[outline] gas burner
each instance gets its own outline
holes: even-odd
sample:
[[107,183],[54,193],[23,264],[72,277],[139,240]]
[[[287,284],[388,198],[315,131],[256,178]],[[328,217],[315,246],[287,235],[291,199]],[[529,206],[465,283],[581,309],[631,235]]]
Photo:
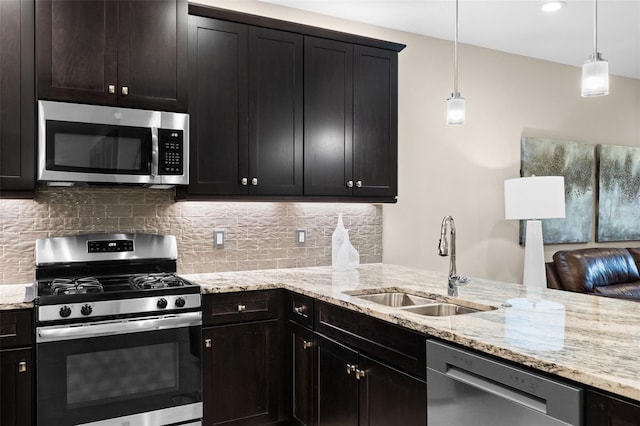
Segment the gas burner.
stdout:
[[104,291],[101,283],[94,277],[83,277],[75,280],[63,278],[57,278],[52,281],[51,286],[52,294],[57,295],[75,294],[96,293],[100,293]]
[[156,273],[152,274],[140,274],[129,277],[129,282],[132,289],[153,289],[184,286],[184,281],[173,274],[165,273]]

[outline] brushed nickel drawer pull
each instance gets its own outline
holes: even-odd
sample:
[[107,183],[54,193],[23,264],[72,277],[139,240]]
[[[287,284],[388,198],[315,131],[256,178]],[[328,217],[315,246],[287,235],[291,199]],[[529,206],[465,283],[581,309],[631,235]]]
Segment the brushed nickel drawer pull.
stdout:
[[18,371],[19,373],[23,373],[27,371],[27,363],[24,361],[22,361],[18,363]]
[[304,315],[305,310],[306,312],[306,308],[303,304],[302,306],[297,306],[293,308],[294,312],[300,315]]
[[238,308],[238,312],[244,312],[246,309],[246,305],[242,304],[239,304],[237,310]]
[[309,341],[303,340],[303,349],[306,349],[304,350],[311,348],[313,345],[313,343]]
[[205,339],[204,344],[205,342],[205,348],[211,348],[212,346],[212,339]]

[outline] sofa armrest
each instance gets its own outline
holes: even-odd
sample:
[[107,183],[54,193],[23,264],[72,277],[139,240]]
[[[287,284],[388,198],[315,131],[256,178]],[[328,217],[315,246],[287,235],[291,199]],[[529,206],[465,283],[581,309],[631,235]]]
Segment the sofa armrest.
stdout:
[[547,284],[547,288],[554,289],[562,289],[559,279],[556,272],[554,262],[546,262],[545,265]]

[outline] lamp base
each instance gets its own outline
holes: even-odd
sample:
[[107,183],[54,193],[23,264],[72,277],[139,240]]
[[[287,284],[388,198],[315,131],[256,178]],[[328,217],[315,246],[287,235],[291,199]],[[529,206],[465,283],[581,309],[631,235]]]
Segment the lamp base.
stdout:
[[523,282],[529,298],[533,298],[540,299],[541,290],[547,286],[544,256],[543,243],[542,224],[540,220],[528,220],[526,223],[526,229],[525,252]]

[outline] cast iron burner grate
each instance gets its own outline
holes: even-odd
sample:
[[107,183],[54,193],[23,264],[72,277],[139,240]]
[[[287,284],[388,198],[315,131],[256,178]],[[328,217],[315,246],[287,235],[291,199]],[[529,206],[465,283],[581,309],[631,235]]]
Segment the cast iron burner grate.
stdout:
[[175,275],[166,273],[158,273],[154,274],[141,274],[132,276],[128,279],[132,289],[153,289],[171,287],[178,287],[186,285],[183,280]]
[[104,290],[102,284],[94,277],[84,277],[82,278],[74,279],[58,278],[54,279],[51,284],[51,290],[53,295],[79,294],[92,293],[102,293]]

